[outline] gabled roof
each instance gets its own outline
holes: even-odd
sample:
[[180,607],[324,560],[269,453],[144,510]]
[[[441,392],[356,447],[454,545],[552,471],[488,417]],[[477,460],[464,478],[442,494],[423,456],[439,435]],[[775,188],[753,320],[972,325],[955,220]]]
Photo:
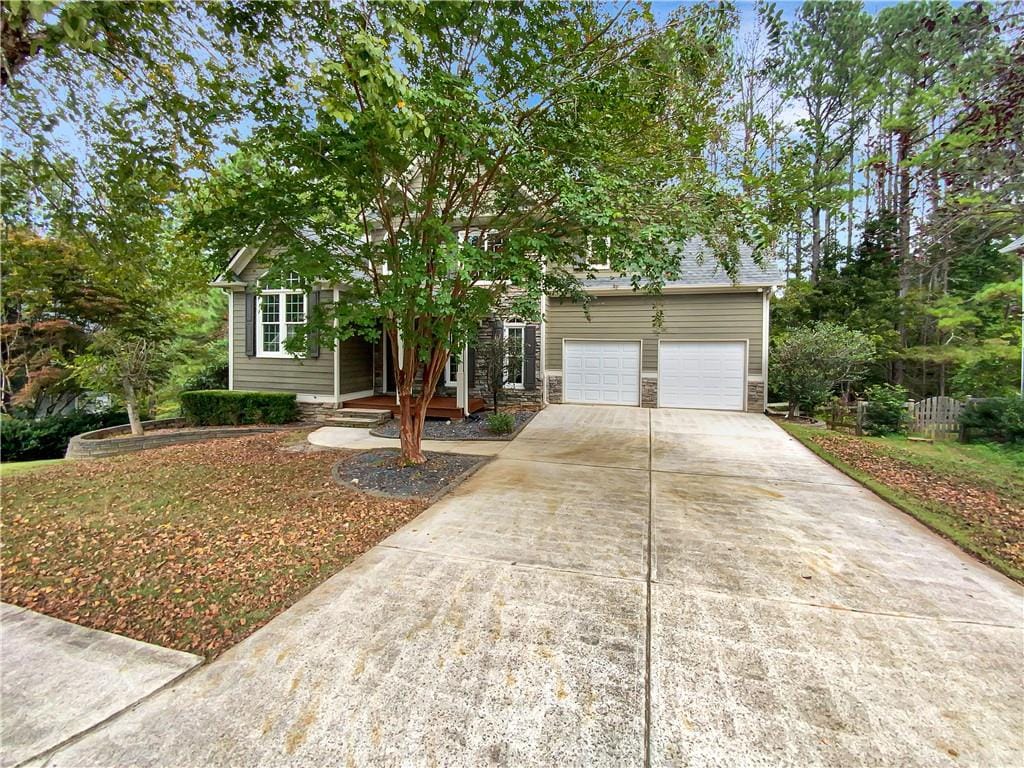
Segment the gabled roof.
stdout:
[[999,250],[999,253],[1012,253],[1020,251],[1024,251],[1024,234],[1014,240],[1010,243]]
[[[704,288],[771,288],[785,283],[783,276],[775,264],[770,263],[763,267],[754,261],[751,248],[743,243],[739,247],[739,260],[734,281],[726,272],[705,242],[700,237],[693,237],[679,248],[681,278],[665,282],[665,289]],[[585,280],[585,290],[632,290],[632,284],[629,278],[607,273],[596,272],[594,280]]]

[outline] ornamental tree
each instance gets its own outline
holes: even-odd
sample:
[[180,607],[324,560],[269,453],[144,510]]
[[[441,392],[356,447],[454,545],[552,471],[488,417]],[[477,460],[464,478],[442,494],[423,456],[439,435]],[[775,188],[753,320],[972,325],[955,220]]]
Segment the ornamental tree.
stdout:
[[[736,263],[738,238],[764,243],[770,234],[754,220],[749,202],[709,170],[705,149],[721,128],[719,116],[735,13],[730,7],[693,6],[657,22],[647,6],[568,2],[507,3],[362,3],[296,5],[262,53],[268,59],[237,86],[251,110],[247,136],[229,158],[195,187],[182,240],[202,249],[218,269],[240,245],[257,247],[257,260],[270,266],[268,282],[294,271],[307,280],[346,285],[341,302],[320,307],[305,328],[324,339],[389,336],[401,410],[401,447],[405,462],[425,462],[420,445],[427,404],[452,348],[461,348],[498,304],[523,318],[536,318],[540,292],[578,297],[587,262],[609,260],[616,271],[631,278],[636,288],[654,292],[679,269],[668,245],[703,234],[727,268]],[[306,334],[299,332],[290,347],[303,350]]]
[[157,338],[105,330],[96,334],[88,352],[78,356],[73,367],[76,376],[86,388],[113,394],[122,398],[126,406],[132,435],[143,435],[140,414],[140,404],[150,397],[159,383],[166,378],[170,370],[170,361],[167,351],[166,340]]
[[819,322],[795,329],[773,341],[769,371],[772,389],[787,399],[789,418],[795,416],[800,406],[812,410],[823,403],[839,385],[852,383],[862,379],[875,356],[875,345],[869,337],[860,332],[832,322]]

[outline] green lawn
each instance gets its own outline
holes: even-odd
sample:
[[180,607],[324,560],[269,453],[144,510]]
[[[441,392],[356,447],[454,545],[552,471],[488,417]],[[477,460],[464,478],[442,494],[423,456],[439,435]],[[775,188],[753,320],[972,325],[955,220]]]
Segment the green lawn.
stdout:
[[962,548],[1015,580],[1024,582],[1024,450],[984,444],[965,445],[952,441],[931,443],[912,441],[902,437],[860,437],[797,425],[782,423],[783,428],[820,456],[893,504],[956,543]]
[[18,462],[8,462],[0,463],[0,477],[5,477],[61,463],[65,459],[45,459],[41,460]]

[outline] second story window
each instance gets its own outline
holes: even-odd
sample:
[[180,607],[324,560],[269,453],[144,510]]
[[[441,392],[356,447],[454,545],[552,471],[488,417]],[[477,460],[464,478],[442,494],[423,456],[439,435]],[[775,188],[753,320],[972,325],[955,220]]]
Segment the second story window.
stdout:
[[494,231],[471,230],[469,233],[459,233],[460,241],[464,242],[472,246],[488,252],[502,252],[505,247],[505,236]]
[[611,238],[606,236],[595,245],[595,237],[587,235],[587,260],[588,268],[592,270],[610,270],[610,265],[609,254],[611,243]]

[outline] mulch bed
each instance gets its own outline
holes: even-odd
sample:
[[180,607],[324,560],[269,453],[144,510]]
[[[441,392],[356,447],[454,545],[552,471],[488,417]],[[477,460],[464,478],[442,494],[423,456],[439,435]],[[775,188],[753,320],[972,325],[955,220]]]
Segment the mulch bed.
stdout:
[[934,471],[899,457],[897,448],[879,452],[871,443],[830,433],[813,435],[813,440],[829,452],[887,486],[900,490],[916,498],[944,508],[972,527],[993,551],[1018,568],[1024,568],[1024,508],[991,489]]
[[419,465],[403,466],[400,462],[400,450],[387,448],[361,452],[340,461],[335,465],[333,473],[335,480],[343,486],[389,497],[407,498],[411,497],[432,499],[449,490],[467,477],[490,458],[481,456],[426,452],[427,463]]
[[[456,441],[464,440],[508,441],[514,438],[536,414],[536,411],[521,410],[513,412],[516,425],[510,434],[495,434],[487,430],[486,417],[488,412],[479,412],[471,415],[460,421],[440,420],[428,420],[424,426],[423,439]],[[370,432],[376,437],[399,438],[399,420],[393,419]]]
[[212,657],[226,650],[422,511],[426,504],[420,499],[390,499],[336,486],[331,469],[345,451],[287,451],[290,446],[305,443],[305,433],[263,434],[168,447],[106,459],[66,462],[4,479],[3,540],[0,549],[0,599],[74,623]]

